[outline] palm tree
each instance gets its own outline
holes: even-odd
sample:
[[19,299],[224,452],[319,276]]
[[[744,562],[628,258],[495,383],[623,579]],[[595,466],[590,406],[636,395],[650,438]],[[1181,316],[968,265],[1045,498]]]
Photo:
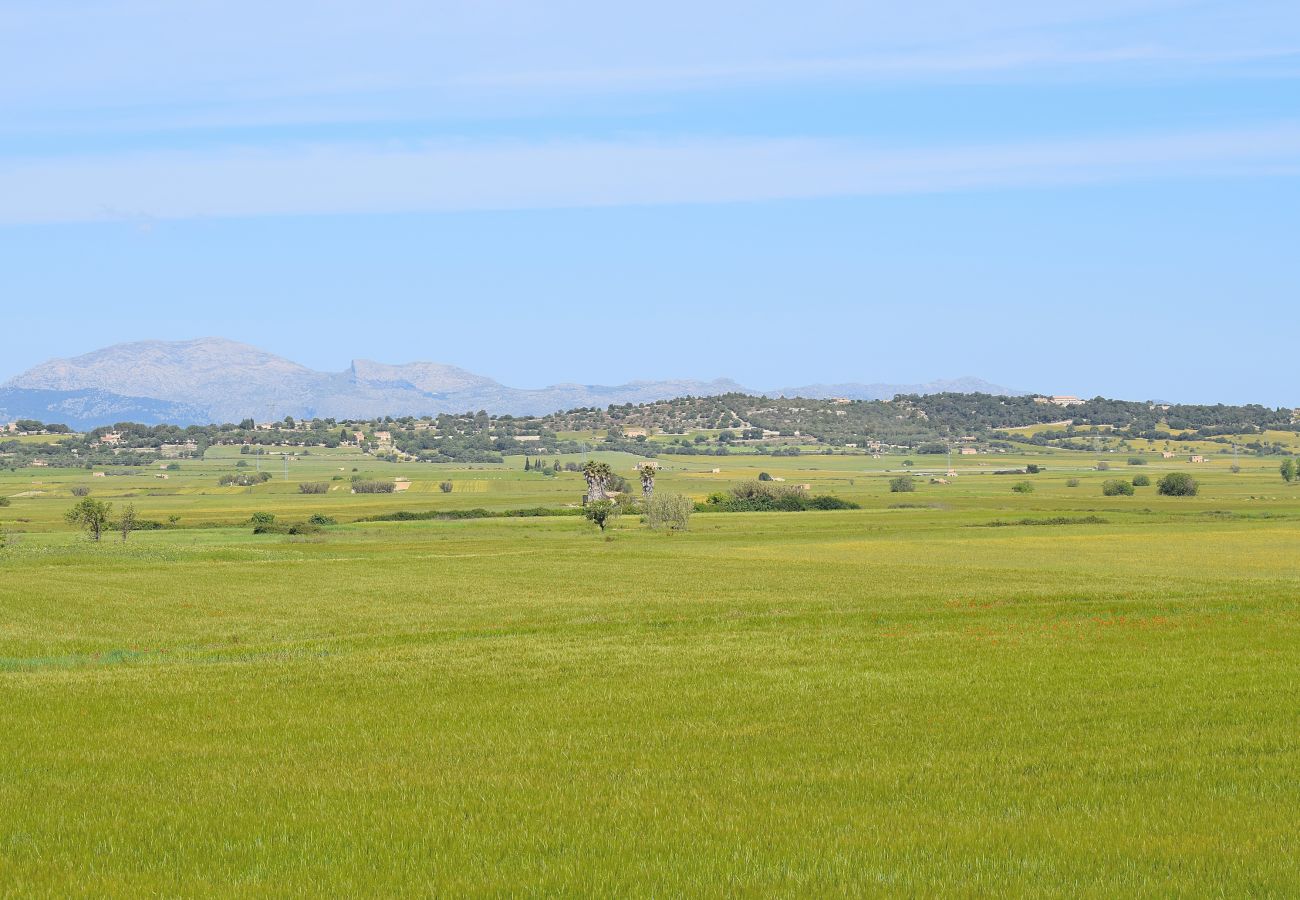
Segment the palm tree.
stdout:
[[613,472],[607,463],[590,460],[584,464],[583,474],[587,484],[587,499],[588,503],[607,500],[606,486]]
[[644,497],[646,501],[649,501],[654,491],[654,482],[656,471],[655,466],[650,463],[645,463],[638,466],[637,470],[640,477]]

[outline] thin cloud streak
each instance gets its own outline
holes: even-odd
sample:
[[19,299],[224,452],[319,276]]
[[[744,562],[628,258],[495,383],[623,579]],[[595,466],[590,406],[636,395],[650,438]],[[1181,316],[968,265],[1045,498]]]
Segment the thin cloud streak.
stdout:
[[1129,180],[1188,177],[1286,177],[1300,165],[1300,122],[1251,129],[907,150],[884,149],[859,142],[795,139],[502,142],[446,142],[393,145],[339,144],[283,149],[249,148],[212,153],[176,153],[17,162],[0,169],[0,222],[8,225],[290,215],[363,214],[723,203],[1081,185]]

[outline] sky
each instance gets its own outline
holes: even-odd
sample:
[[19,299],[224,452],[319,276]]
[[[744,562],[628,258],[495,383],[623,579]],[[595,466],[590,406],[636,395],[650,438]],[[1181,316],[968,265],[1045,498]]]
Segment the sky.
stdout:
[[1127,398],[1300,406],[1300,6],[1292,0],[933,0],[929,2],[590,2],[246,0],[6,0],[0,7],[0,380],[41,362],[122,341],[220,336],[245,341],[321,370],[342,371],[352,359],[449,362],[521,388],[564,382],[613,384],[639,378],[730,377],[756,389],[849,381],[906,383],[973,374],[1018,390]]

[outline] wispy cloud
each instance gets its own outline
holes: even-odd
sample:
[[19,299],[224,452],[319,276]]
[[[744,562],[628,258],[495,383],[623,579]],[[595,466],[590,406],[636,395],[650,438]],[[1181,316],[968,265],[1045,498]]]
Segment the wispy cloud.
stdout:
[[353,144],[26,161],[0,168],[0,222],[10,224],[317,214],[373,213],[720,203],[1072,185],[1139,179],[1218,176],[1271,176],[1300,174],[1300,123],[1284,123],[1250,129],[897,150],[851,141],[787,139],[687,139],[656,141],[446,142],[393,145]]

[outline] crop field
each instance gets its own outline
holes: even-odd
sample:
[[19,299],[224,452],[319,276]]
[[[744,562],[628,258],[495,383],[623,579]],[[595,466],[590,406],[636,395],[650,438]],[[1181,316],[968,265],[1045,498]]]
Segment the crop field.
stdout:
[[[473,466],[388,464],[352,450],[260,459],[273,480],[254,487],[218,487],[219,477],[260,464],[223,446],[170,469],[0,471],[0,681],[0,895],[701,895],[952,894],[1293,896],[1300,892],[1300,483],[1281,480],[1276,457],[1231,457],[1206,444],[1207,463],[1124,453],[1030,452],[960,457],[914,456],[663,456],[656,489],[701,499],[760,473],[860,503],[860,510],[694,514],[688,533],[655,533],[627,514],[603,534],[578,515],[411,522],[357,521],[391,511],[559,509],[579,502],[581,475],[524,472],[522,458]],[[77,489],[167,526],[93,544],[63,521]],[[339,522],[314,535],[253,534],[247,519],[261,511],[291,523],[319,513]],[[1153,484],[1167,471],[1191,472],[1201,484],[1197,497],[1159,497]],[[352,494],[352,476],[412,481],[400,494]],[[1153,483],[1128,496],[1102,496],[1102,481],[1143,475]],[[634,484],[637,456],[594,453]],[[917,489],[893,494],[889,480],[907,476]],[[307,481],[328,481],[326,494],[298,493]],[[1039,474],[994,474],[1033,463]]]

